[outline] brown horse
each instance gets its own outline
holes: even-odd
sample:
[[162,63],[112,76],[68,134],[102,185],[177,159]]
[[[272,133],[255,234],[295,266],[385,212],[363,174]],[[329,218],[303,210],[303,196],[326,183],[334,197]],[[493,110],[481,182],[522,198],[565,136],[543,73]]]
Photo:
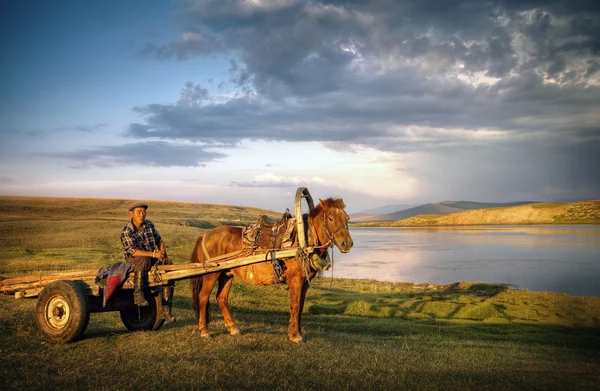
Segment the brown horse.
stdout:
[[[209,338],[208,324],[209,318],[209,298],[214,285],[218,281],[217,301],[223,315],[226,327],[231,335],[240,335],[239,330],[228,306],[228,298],[234,275],[253,284],[267,285],[275,283],[275,271],[272,262],[262,262],[203,275],[192,280],[192,296],[201,337]],[[344,210],[345,205],[342,199],[321,199],[318,205],[308,212],[308,244],[315,247],[316,254],[325,258],[329,246],[336,245],[343,254],[351,250],[353,243],[348,227],[348,216]],[[300,322],[309,282],[318,272],[301,255],[294,258],[282,260],[280,281],[288,284],[290,299],[290,315],[288,334],[291,341],[298,343],[303,341]],[[212,258],[244,249],[243,234],[244,227],[221,226],[207,232],[198,238],[191,259],[191,263],[203,263],[207,259],[206,252]],[[298,246],[298,238],[296,234],[294,246]]]

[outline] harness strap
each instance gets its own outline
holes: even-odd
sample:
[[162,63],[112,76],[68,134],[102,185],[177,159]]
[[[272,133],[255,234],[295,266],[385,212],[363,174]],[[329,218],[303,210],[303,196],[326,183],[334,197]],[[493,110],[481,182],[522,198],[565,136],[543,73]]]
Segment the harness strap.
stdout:
[[[282,273],[283,271],[281,265],[276,257],[276,251],[270,251],[271,255],[273,271],[273,276],[274,284],[279,285],[280,289],[282,287],[280,283],[282,277]],[[265,255],[268,254],[267,252]]]
[[206,258],[204,262],[216,263],[218,261],[233,259],[240,256],[245,252],[244,256],[250,254],[253,252],[249,251],[245,248],[231,252],[215,257],[210,257],[206,247],[205,242],[207,234],[204,234],[202,241],[202,249],[204,254]]
[[203,235],[201,246],[206,259],[206,261],[208,261],[210,260],[210,256],[208,252],[205,244],[206,238],[206,237],[208,234],[208,232]]

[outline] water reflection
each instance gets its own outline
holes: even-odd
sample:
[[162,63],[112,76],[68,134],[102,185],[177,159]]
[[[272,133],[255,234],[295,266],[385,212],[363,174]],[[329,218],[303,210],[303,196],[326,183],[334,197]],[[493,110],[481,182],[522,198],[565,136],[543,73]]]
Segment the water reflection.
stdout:
[[459,281],[477,281],[508,284],[515,287],[537,291],[551,291],[579,295],[600,296],[600,225],[580,225],[574,226],[502,226],[411,228],[355,228],[351,230],[355,245],[350,253],[342,255],[336,252],[335,277],[374,279],[378,280],[444,284]]

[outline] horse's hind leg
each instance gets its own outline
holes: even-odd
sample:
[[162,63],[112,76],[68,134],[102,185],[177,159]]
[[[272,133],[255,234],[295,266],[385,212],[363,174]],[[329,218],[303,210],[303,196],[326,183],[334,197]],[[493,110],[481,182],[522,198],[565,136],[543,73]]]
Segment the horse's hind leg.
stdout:
[[240,330],[239,330],[233,317],[230,312],[228,305],[228,295],[229,295],[233,280],[233,276],[222,273],[219,278],[219,285],[217,295],[217,300],[221,310],[224,320],[226,326],[230,334],[235,336],[240,334]]
[[208,330],[209,314],[210,309],[209,304],[209,300],[211,292],[218,278],[220,273],[218,272],[216,273],[207,274],[201,277],[203,279],[202,284],[202,288],[198,294],[199,312],[198,325],[200,332],[200,336],[204,338],[211,338]]

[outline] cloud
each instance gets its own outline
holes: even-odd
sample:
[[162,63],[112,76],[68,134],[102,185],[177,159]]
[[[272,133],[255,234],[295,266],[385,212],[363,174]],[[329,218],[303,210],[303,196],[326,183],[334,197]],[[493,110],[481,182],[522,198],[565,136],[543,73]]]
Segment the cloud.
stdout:
[[343,96],[326,94],[318,97],[279,102],[258,98],[235,98],[223,104],[209,104],[199,107],[151,104],[137,110],[144,115],[145,122],[130,124],[127,135],[138,138],[186,139],[213,143],[224,142],[235,144],[244,139],[257,139],[285,141],[314,141],[370,145],[381,149],[401,151],[426,149],[449,143],[461,143],[482,140],[481,135],[487,130],[516,135],[540,132],[566,137],[579,137],[597,128],[596,102],[600,100],[600,87],[563,86],[545,83],[540,76],[532,72],[504,79],[492,86],[475,87],[458,79],[421,79],[416,72],[396,72],[377,79],[349,86]]
[[[467,74],[483,71],[489,76],[500,77],[531,69],[562,82],[588,80],[595,62],[587,62],[598,54],[600,39],[597,33],[600,22],[598,7],[586,0],[569,2],[568,8],[563,1],[511,1],[477,2],[462,0],[434,2],[416,0],[397,2],[357,1],[345,3],[334,1],[305,2],[301,1],[254,2],[240,1],[194,1],[185,3],[180,19],[186,24],[196,26],[194,32],[185,31],[178,40],[159,50],[150,44],[151,50],[159,58],[169,57],[179,52],[178,58],[184,59],[216,52],[229,53],[238,57],[244,71],[258,93],[272,98],[325,93],[342,88],[345,77],[350,77],[357,68],[366,67],[375,72],[381,72],[408,64],[413,64],[424,70],[447,73],[458,72]],[[177,50],[186,41],[203,42],[201,50]],[[203,30],[209,31],[219,39],[219,45],[207,43]]]
[[[240,146],[243,140],[290,141],[317,141],[336,151],[354,152],[359,145],[400,154],[417,154],[426,160],[403,169],[426,174],[432,189],[443,195],[445,187],[481,187],[490,198],[505,187],[522,189],[522,194],[541,195],[545,185],[551,193],[576,188],[582,194],[600,194],[600,185],[592,168],[600,165],[599,115],[600,89],[600,9],[591,1],[512,1],[476,2],[463,0],[382,2],[372,1],[290,1],[196,1],[186,2],[179,20],[202,31],[209,31],[218,42],[209,52],[231,56],[230,81],[243,92],[226,101],[214,102],[199,89],[201,104],[191,105],[149,103],[136,109],[143,119],[128,126],[127,135],[137,139],[186,140],[214,145]],[[237,186],[276,186],[288,182],[276,177],[236,182]],[[491,171],[499,174],[493,185],[484,188]],[[469,168],[467,156],[473,157],[478,164]],[[209,51],[188,52],[203,57]],[[535,177],[532,166],[540,170],[540,177]],[[185,88],[202,88],[192,83]],[[430,189],[420,188],[421,195]]]
[[196,107],[202,104],[203,101],[209,99],[209,94],[207,89],[203,88],[198,84],[191,82],[186,82],[184,89],[180,93],[180,100],[178,101],[178,105],[186,106],[191,107]]
[[75,131],[88,133],[98,131],[109,126],[108,124],[104,123],[98,123],[100,124],[92,125],[82,125],[72,126],[62,127],[54,129],[54,131]]
[[142,57],[148,57],[163,60],[175,57],[180,60],[185,60],[203,55],[207,55],[219,51],[220,45],[218,41],[213,37],[204,33],[198,29],[193,29],[185,32],[175,41],[165,45],[160,45],[148,42],[145,46],[139,53]]
[[177,166],[186,167],[201,166],[207,162],[216,160],[225,156],[221,153],[209,151],[202,146],[188,144],[182,145],[159,141],[148,141],[115,146],[103,146],[77,150],[78,151],[47,154],[45,156],[67,160],[71,168],[89,168],[93,166],[107,168],[131,165],[141,165],[167,167],[173,167]]
[[573,123],[560,122],[561,128],[585,128],[598,119],[591,114],[600,96],[598,33],[590,27],[600,24],[600,12],[588,1],[574,1],[571,8],[558,1],[492,2],[452,1],[438,2],[313,2],[292,1],[262,2],[198,0],[186,3],[181,16],[185,23],[209,30],[223,43],[219,50],[232,56],[231,79],[247,93],[223,103],[184,108],[153,104],[138,108],[146,117],[146,123],[131,124],[129,134],[135,137],[184,138],[235,143],[244,138],[274,140],[310,140],[370,144],[404,150],[407,144],[406,126],[473,130],[491,128],[523,132],[543,128],[551,132],[554,119],[569,117]]
[[298,187],[310,185],[322,185],[327,182],[322,178],[317,176],[309,178],[294,176],[283,176],[274,174],[269,172],[269,173],[262,174],[255,176],[254,180],[250,182],[242,182],[232,181],[230,185],[237,187],[285,187],[283,188],[292,187]]
[[572,144],[562,144],[540,140],[534,143],[522,143],[510,141],[492,147],[470,148],[450,148],[438,151],[434,154],[422,153],[413,164],[411,173],[418,178],[429,179],[421,183],[421,193],[426,194],[435,194],[436,199],[458,199],[465,196],[465,190],[476,201],[521,201],[526,200],[549,201],[560,199],[599,199],[600,192],[600,159],[597,154],[600,149],[600,137],[588,142]]

